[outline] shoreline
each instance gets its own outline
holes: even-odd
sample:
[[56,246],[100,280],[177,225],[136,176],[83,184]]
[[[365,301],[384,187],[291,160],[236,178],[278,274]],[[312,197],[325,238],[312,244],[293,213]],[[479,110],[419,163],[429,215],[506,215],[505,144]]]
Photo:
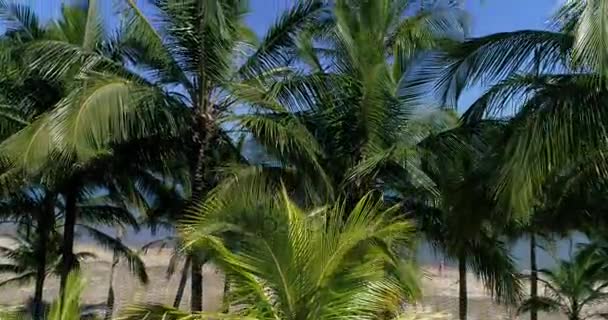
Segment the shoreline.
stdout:
[[[130,274],[128,266],[120,262],[115,272],[114,287],[116,297],[115,306],[118,311],[130,304],[145,302],[172,304],[178,284],[183,262],[179,263],[172,277],[167,278],[166,271],[172,250],[168,249],[151,249],[143,257],[151,281],[146,285],[139,284],[134,276]],[[458,269],[451,267],[444,267],[441,275],[438,274],[437,265],[420,265],[421,275],[422,299],[413,306],[413,311],[428,312],[438,312],[449,315],[447,319],[455,319],[458,313]],[[82,274],[86,284],[82,303],[89,305],[97,305],[105,303],[109,285],[109,272],[113,253],[96,246],[87,244],[77,244],[75,251],[87,251],[95,253],[99,258],[82,263]],[[503,306],[497,305],[473,274],[469,273],[467,277],[469,308],[469,320],[504,319],[518,319]],[[206,265],[203,270],[204,284],[203,293],[205,310],[213,311],[219,308],[223,294],[223,275],[211,265]],[[9,286],[0,289],[0,305],[23,305],[33,293],[33,284],[21,287]],[[45,284],[44,297],[45,301],[52,301],[58,293],[58,278],[50,276]],[[189,290],[186,288],[180,307],[189,308]],[[543,320],[560,320],[564,318],[551,316],[539,318]],[[0,279],[6,279],[8,275],[1,275]]]

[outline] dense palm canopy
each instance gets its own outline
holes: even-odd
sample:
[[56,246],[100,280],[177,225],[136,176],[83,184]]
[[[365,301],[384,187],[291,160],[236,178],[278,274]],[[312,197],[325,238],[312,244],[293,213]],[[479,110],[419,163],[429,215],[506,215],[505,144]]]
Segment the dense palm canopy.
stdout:
[[[78,319],[81,281],[69,272],[78,266],[73,244],[81,233],[114,252],[112,271],[120,259],[144,282],[148,281],[143,262],[118,236],[106,234],[99,228],[168,230],[170,236],[145,246],[174,246],[168,273],[173,273],[180,260],[185,260],[174,307],[178,307],[190,273],[192,313],[158,305],[129,308],[125,318],[174,319],[180,318],[325,319],[409,319],[407,304],[421,296],[416,280],[414,240],[416,232],[460,265],[460,319],[466,319],[466,276],[470,269],[500,303],[515,304],[522,296],[522,287],[506,241],[513,236],[511,226],[563,234],[574,229],[595,235],[606,222],[605,100],[608,71],[607,0],[570,0],[554,15],[552,30],[524,30],[468,39],[468,17],[458,0],[295,0],[259,39],[246,23],[249,1],[155,0],[144,3],[133,0],[115,0],[112,12],[102,13],[102,0],[81,0],[61,4],[58,16],[42,20],[34,10],[17,2],[0,1],[0,20],[5,31],[0,40],[0,219],[19,225],[18,246],[0,249],[8,260],[0,268],[18,274],[17,279],[35,278],[35,319],[43,319],[42,294],[47,273],[60,272],[62,294],[48,315],[53,319]],[[531,297],[521,308],[546,306],[570,308],[566,296],[593,300],[604,294],[596,287],[605,273],[606,245],[600,236],[576,258],[542,277],[555,295]],[[225,274],[224,314],[202,313],[202,264],[212,260]],[[481,83],[488,90],[460,115],[453,110],[462,92]],[[111,271],[106,319],[111,317],[114,298]],[[565,288],[584,288],[572,293]]]
[[[604,148],[604,138],[605,115],[601,108],[605,89],[604,51],[601,30],[605,29],[603,16],[606,2],[602,0],[592,1],[576,1],[567,1],[554,18],[554,28],[550,30],[524,30],[490,35],[447,46],[428,60],[423,88],[433,88],[446,104],[455,106],[461,93],[472,86],[481,84],[489,87],[485,93],[467,109],[463,118],[470,123],[485,119],[510,118],[515,129],[505,148],[504,166],[495,183],[498,197],[517,214],[524,215],[536,204],[534,198],[540,195],[545,181],[555,170],[581,160],[581,156]],[[596,169],[603,173],[604,161],[598,158]]]
[[[466,32],[466,14],[458,7],[444,0],[427,5],[420,1],[380,1],[337,1],[333,7],[333,15],[300,39],[299,56],[302,66],[297,76],[280,87],[276,82],[267,85],[305,126],[321,151],[320,164],[326,174],[332,192],[338,195],[361,196],[371,189],[379,188],[381,181],[389,179],[396,175],[411,175],[417,173],[411,157],[416,140],[410,131],[416,120],[417,109],[412,88],[416,86],[416,79],[411,75],[416,73],[415,61],[425,52],[438,46],[443,38],[462,38]],[[265,135],[261,136],[254,131],[261,143],[277,158],[281,160],[285,158],[267,146],[277,137]],[[286,162],[305,169],[313,165],[291,155]],[[265,117],[286,117],[291,116],[274,112]],[[406,138],[411,144],[404,143]]]

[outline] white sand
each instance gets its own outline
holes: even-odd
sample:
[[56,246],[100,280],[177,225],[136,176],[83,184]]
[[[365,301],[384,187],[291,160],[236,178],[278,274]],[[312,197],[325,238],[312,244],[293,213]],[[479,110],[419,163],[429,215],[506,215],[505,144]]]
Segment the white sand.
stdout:
[[[116,311],[125,306],[137,302],[152,302],[168,304],[172,304],[177,288],[181,271],[181,262],[173,277],[166,279],[166,267],[171,255],[171,250],[164,250],[151,250],[144,257],[150,279],[150,283],[146,286],[141,285],[129,271],[127,266],[121,263],[117,268],[114,281],[116,300]],[[455,319],[457,315],[458,305],[458,274],[456,270],[450,269],[445,269],[440,277],[435,267],[424,268],[426,276],[422,281],[424,299],[416,306],[416,310],[429,311],[439,311],[444,312]],[[90,245],[78,245],[75,251],[88,251],[93,252],[98,256],[98,260],[87,262],[82,265],[83,276],[87,284],[83,299],[84,304],[100,304],[105,303],[108,291],[110,263],[112,257],[112,253]],[[469,274],[468,280],[469,312],[469,320],[504,319],[518,319],[503,307],[494,304],[479,281]],[[204,308],[209,311],[217,309],[221,302],[223,287],[222,275],[212,265],[206,265],[203,272],[204,282]],[[33,284],[22,287],[8,286],[0,289],[0,305],[10,305],[23,304],[33,293]],[[58,291],[58,279],[50,276],[45,286],[44,298],[48,301],[53,300]],[[188,282],[181,305],[182,308],[188,308],[190,283]],[[557,316],[542,315],[539,319],[548,320],[556,320],[564,318]],[[8,275],[0,275],[0,279],[5,279]]]

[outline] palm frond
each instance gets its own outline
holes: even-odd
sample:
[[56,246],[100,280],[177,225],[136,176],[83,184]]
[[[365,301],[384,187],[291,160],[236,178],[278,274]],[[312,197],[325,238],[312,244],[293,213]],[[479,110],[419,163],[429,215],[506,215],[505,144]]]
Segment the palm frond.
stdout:
[[[348,216],[344,211],[344,205],[320,209],[308,214],[300,209],[289,199],[284,189],[281,196],[266,195],[263,188],[258,187],[237,201],[232,197],[229,201],[218,198],[201,205],[182,226],[187,248],[204,250],[229,273],[234,285],[231,289],[231,305],[240,306],[240,316],[251,316],[280,317],[285,314],[295,314],[307,318],[329,318],[348,315],[365,319],[372,319],[381,311],[396,312],[401,302],[417,296],[417,286],[409,272],[396,266],[402,266],[395,250],[408,243],[413,227],[408,221],[392,219],[396,208],[381,212],[381,204],[370,196],[362,199]],[[230,242],[229,234],[238,234],[240,239],[237,243]],[[306,306],[300,306],[296,301],[307,301]],[[312,294],[318,299],[304,299]]]
[[315,24],[323,23],[322,19],[328,12],[328,7],[323,0],[307,0],[303,1],[297,1],[288,11],[284,13],[274,25],[270,27],[267,33],[256,50],[240,68],[238,74],[246,79],[254,75],[262,73],[275,68],[291,64],[296,57],[298,40],[303,31]]
[[19,274],[24,272],[26,267],[17,265],[9,264],[0,264],[0,273],[12,273]]
[[84,289],[84,283],[77,272],[72,272],[68,277],[67,283],[62,297],[54,301],[54,302],[51,306],[49,313],[49,320],[76,320],[80,319],[81,303],[81,295]]
[[155,304],[149,304],[147,305],[136,305],[128,306],[117,319],[120,320],[137,320],[141,319],[160,320],[176,320],[183,319],[193,316],[186,312],[167,306]]
[[147,65],[153,69],[155,73],[160,73],[161,79],[163,83],[178,83],[183,86],[188,91],[193,90],[193,85],[182,69],[180,65],[175,59],[172,51],[168,49],[169,44],[164,41],[162,36],[148,17],[146,17],[142,11],[133,0],[123,0],[124,5],[120,6],[121,10],[124,6],[125,23],[121,37],[122,46],[126,47],[127,55],[131,61],[136,62],[139,66]]
[[[73,91],[61,102],[52,116],[52,126],[55,135],[62,138],[58,143],[61,147],[61,151],[69,156],[74,152],[79,159],[85,161],[107,150],[111,143],[119,143],[152,135],[159,129],[168,129],[164,133],[176,135],[174,119],[168,108],[162,108],[166,102],[162,94],[153,88],[147,87],[128,79],[105,75],[99,75],[89,80],[78,90]],[[158,126],[158,121],[162,121],[163,126]]]
[[521,314],[534,310],[548,312],[555,312],[560,311],[560,306],[559,302],[558,302],[553,299],[549,297],[539,297],[527,299],[522,303],[518,309],[518,313]]
[[593,0],[584,2],[584,8],[578,17],[574,33],[575,39],[573,46],[573,59],[575,64],[583,68],[591,68],[603,76],[608,75],[608,64],[606,63],[608,46],[607,40],[608,38],[608,21],[606,18],[608,11],[608,2],[604,0]]
[[11,278],[4,280],[0,282],[0,287],[4,286],[13,285],[21,286],[26,285],[31,283],[35,280],[36,274],[35,272],[26,272]]
[[37,38],[42,31],[40,27],[40,23],[37,15],[32,8],[24,4],[17,3],[12,1],[0,1],[0,18],[9,32],[16,32],[25,36],[27,40],[31,40]]
[[1,143],[0,148],[5,157],[7,157],[13,166],[19,169],[25,169],[29,172],[36,173],[46,164],[46,161],[54,150],[48,114],[37,119],[30,125],[22,129]]
[[142,283],[148,283],[148,277],[145,265],[138,253],[132,250],[121,242],[120,240],[104,233],[92,227],[80,224],[78,227],[85,231],[89,236],[105,248],[109,249],[118,254],[121,258],[126,260],[130,270],[134,274],[135,274]]
[[443,105],[455,106],[462,91],[476,84],[489,85],[502,80],[517,72],[530,73],[538,68],[537,59],[543,60],[542,70],[550,71],[546,68],[557,68],[568,65],[568,52],[573,40],[571,36],[556,32],[546,31],[522,30],[513,32],[492,34],[484,37],[471,39],[461,43],[447,45],[443,54],[438,54],[430,60],[430,66],[420,73],[421,77],[429,79],[434,85],[435,91],[442,99]]
[[471,249],[471,258],[474,271],[482,280],[487,289],[491,292],[495,299],[503,303],[513,305],[520,301],[523,296],[523,286],[519,278],[517,267],[515,261],[511,256],[508,248],[502,241],[495,239],[484,239],[479,241],[478,245]]
[[137,232],[139,229],[139,223],[133,214],[126,208],[109,204],[107,205],[78,205],[78,209],[80,214],[80,220],[85,223],[91,223],[104,224],[108,226],[114,226],[119,225],[131,227]]

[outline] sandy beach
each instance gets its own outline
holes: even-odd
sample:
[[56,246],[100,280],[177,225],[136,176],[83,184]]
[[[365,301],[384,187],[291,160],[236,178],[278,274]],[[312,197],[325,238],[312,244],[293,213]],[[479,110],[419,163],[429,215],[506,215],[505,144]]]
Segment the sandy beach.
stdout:
[[[128,266],[122,263],[118,265],[115,276],[114,283],[116,295],[116,310],[120,310],[130,304],[140,302],[151,302],[169,304],[173,303],[179,280],[180,267],[172,278],[166,278],[167,264],[171,254],[171,250],[151,250],[143,257],[150,277],[150,282],[145,286],[140,284],[129,272]],[[435,266],[422,267],[427,276],[422,281],[424,298],[415,306],[416,310],[423,312],[432,312],[439,311],[446,314],[449,319],[456,319],[458,307],[458,275],[456,270],[446,269],[439,275]],[[83,298],[85,304],[95,305],[105,303],[108,290],[111,253],[89,245],[79,245],[76,251],[87,251],[94,252],[98,255],[98,259],[84,263],[82,267],[82,273],[86,283],[86,289]],[[524,314],[519,318],[502,306],[493,303],[481,284],[470,274],[468,280],[469,308],[469,320],[504,319],[522,319],[527,318]],[[206,265],[204,269],[204,308],[209,311],[217,309],[221,302],[223,287],[222,275],[211,265]],[[33,285],[20,287],[8,286],[0,289],[0,305],[16,305],[26,303],[33,293]],[[53,300],[58,291],[58,279],[50,276],[45,287],[44,298],[48,301]],[[189,282],[182,301],[181,308],[188,308],[189,300]],[[540,319],[547,320],[560,320],[565,318],[557,315],[541,315]],[[8,275],[1,275],[0,278],[5,279]]]

